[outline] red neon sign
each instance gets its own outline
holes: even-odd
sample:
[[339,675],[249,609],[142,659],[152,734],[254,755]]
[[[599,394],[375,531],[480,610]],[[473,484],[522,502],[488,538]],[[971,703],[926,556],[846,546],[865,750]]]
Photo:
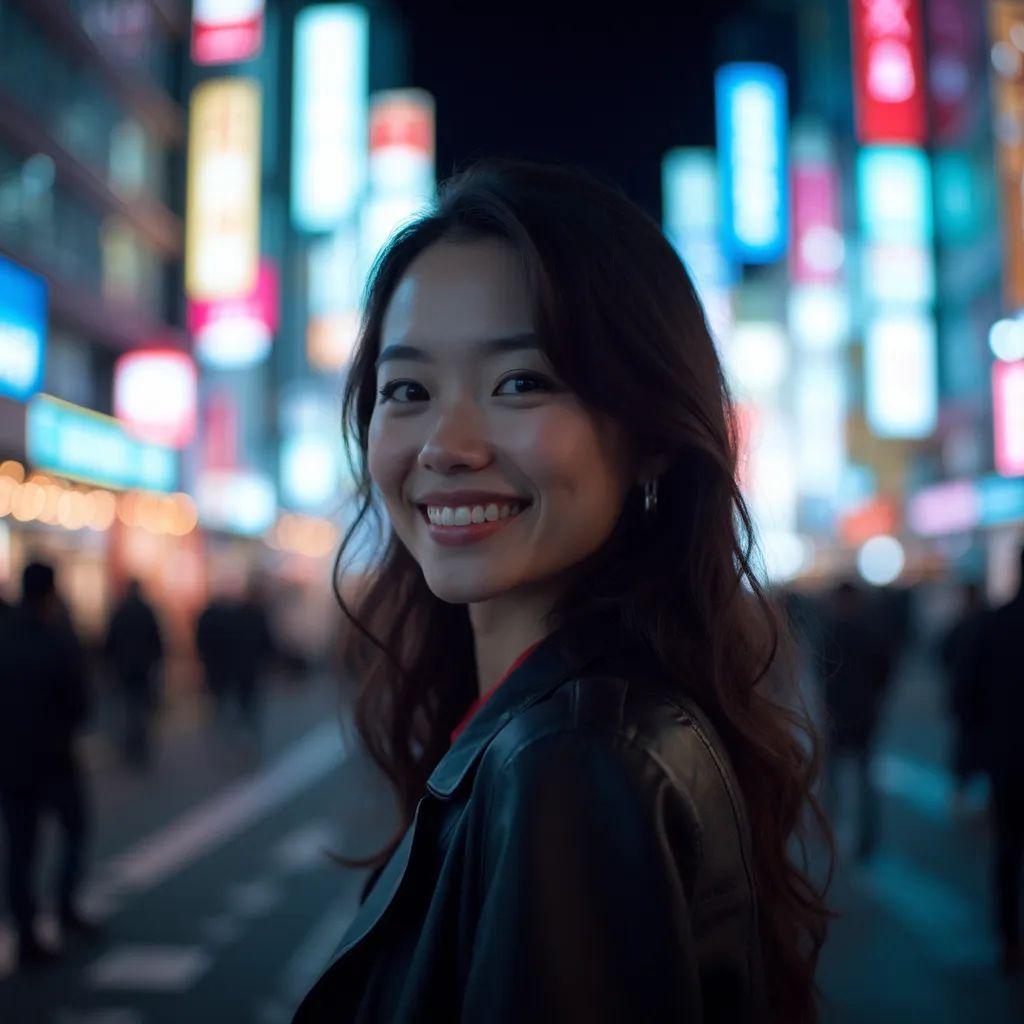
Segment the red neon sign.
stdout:
[[851,0],[854,81],[858,140],[863,143],[925,143],[927,134],[926,87],[920,0]]

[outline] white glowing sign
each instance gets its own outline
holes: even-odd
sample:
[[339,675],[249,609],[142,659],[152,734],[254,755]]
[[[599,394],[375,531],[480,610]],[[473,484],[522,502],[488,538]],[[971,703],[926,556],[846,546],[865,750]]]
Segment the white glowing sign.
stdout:
[[152,350],[129,353],[119,358],[115,366],[114,387],[114,412],[134,436],[155,443],[179,448],[189,444],[195,434],[197,411],[197,374],[193,359],[183,352]]
[[331,230],[356,211],[366,179],[369,18],[366,9],[354,4],[328,4],[306,7],[298,13],[295,24],[293,129],[292,150],[292,215],[296,226],[305,231]]
[[208,80],[197,86],[192,95],[190,112],[186,225],[185,288],[191,299],[210,300],[234,298],[251,290],[257,283],[259,252],[261,90],[254,79],[234,77]]
[[251,536],[262,534],[273,525],[277,512],[276,491],[270,478],[261,473],[239,470],[203,471],[197,479],[196,500],[200,521],[205,527]]
[[880,313],[868,322],[865,338],[865,378],[867,419],[872,431],[880,437],[903,438],[926,438],[935,428],[938,410],[935,324],[933,319],[923,312],[893,310]]

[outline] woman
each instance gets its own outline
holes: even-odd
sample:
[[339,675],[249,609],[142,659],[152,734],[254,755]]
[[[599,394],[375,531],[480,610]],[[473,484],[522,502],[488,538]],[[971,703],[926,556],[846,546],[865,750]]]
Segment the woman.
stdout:
[[[377,261],[344,402],[362,456],[363,514],[381,498],[390,526],[380,567],[350,615],[360,641],[349,653],[363,685],[356,718],[369,750],[394,784],[404,819],[332,964],[302,1003],[296,1022],[813,1021],[813,971],[826,920],[819,893],[789,857],[789,840],[810,805],[811,765],[797,728],[805,722],[779,695],[774,620],[750,565],[750,522],[735,482],[734,438],[719,360],[686,272],[654,223],[620,194],[577,173],[532,164],[482,164],[443,187],[435,210],[398,234]],[[366,534],[357,521],[341,553]]]

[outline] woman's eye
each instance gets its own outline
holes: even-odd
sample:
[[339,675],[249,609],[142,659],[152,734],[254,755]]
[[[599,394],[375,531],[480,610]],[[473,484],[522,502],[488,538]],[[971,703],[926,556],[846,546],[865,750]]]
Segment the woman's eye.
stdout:
[[523,395],[538,391],[553,391],[551,384],[544,378],[533,373],[519,372],[508,376],[501,381],[495,390],[494,395]]
[[388,382],[379,388],[378,392],[382,404],[389,401],[393,401],[402,404],[427,400],[428,396],[426,389],[414,381],[402,380],[397,380]]

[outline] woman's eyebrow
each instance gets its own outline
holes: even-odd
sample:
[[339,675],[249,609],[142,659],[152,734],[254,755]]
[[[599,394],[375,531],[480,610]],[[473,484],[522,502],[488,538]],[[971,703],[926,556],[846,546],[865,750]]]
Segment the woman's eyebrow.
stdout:
[[[535,350],[539,348],[536,335],[530,331],[518,334],[481,340],[475,343],[475,347],[487,354],[501,353],[515,351]],[[393,343],[382,349],[375,363],[376,369],[389,360],[403,360],[419,362],[430,362],[434,360],[426,349],[407,343]]]

